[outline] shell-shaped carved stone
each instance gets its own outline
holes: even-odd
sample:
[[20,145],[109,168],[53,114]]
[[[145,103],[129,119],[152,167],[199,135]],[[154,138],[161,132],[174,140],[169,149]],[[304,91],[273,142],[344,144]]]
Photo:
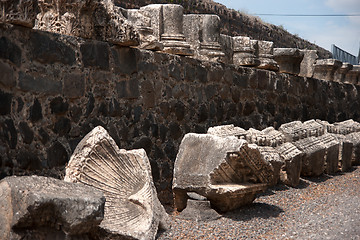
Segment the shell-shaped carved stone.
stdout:
[[70,160],[66,169],[66,174],[65,181],[74,182],[80,182],[94,187],[102,191],[106,199],[104,219],[100,226],[104,232],[109,235],[118,235],[140,239],[154,239],[159,225],[159,221],[167,214],[157,198],[156,192],[151,175],[151,169],[146,153],[143,149],[133,150],[127,151],[123,149],[119,149],[114,141],[109,135],[105,129],[99,126],[95,128],[80,142]]

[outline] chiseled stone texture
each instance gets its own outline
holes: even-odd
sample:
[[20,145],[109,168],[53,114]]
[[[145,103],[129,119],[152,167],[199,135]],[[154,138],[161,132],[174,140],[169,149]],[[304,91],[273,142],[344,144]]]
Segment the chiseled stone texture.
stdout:
[[9,23],[13,24],[20,25],[31,28],[34,26],[36,17],[38,12],[39,12],[38,1],[36,0],[5,0],[7,1],[2,1],[0,7],[0,23]]
[[300,49],[292,48],[275,48],[274,51],[274,60],[278,63],[279,67],[279,72],[292,74],[297,75],[300,73],[300,66],[304,56],[304,53],[299,50]]
[[66,239],[89,238],[103,219],[105,199],[101,191],[94,188],[77,183],[69,183],[58,179],[36,176],[25,176],[21,177],[11,176],[0,181],[0,238],[13,240],[20,239]]
[[318,58],[318,51],[316,50],[310,50],[302,49],[300,50],[304,55],[300,65],[300,69],[299,76],[311,78],[313,76],[314,66],[313,66]]
[[342,66],[342,62],[338,61],[340,60],[332,59],[319,59],[318,61],[317,59],[314,65],[314,72],[313,77],[317,79],[329,81],[334,81],[334,76],[336,71]]
[[[80,140],[96,126],[100,125],[104,127],[119,146],[125,149],[144,148],[150,160],[153,178],[161,201],[170,205],[172,198],[171,185],[174,162],[182,137],[188,132],[205,133],[209,127],[230,124],[246,129],[252,128],[261,129],[272,126],[276,129],[281,125],[295,120],[324,119],[330,122],[340,122],[351,118],[359,122],[360,111],[358,95],[359,87],[355,85],[323,81],[256,69],[210,62],[203,62],[190,58],[132,48],[115,46],[109,43],[33,30],[19,26],[2,24],[0,28],[0,69],[6,69],[0,76],[0,153],[1,158],[0,177],[2,178],[10,174],[31,174],[35,173],[60,178],[64,175],[64,167]],[[84,49],[92,49],[94,55],[83,55]],[[26,129],[24,122],[30,129],[32,133]],[[58,158],[53,150],[60,154]],[[24,160],[20,155],[28,156]]]
[[356,166],[360,165],[360,132],[353,132],[355,133],[351,133],[347,135],[346,136],[346,140],[352,143],[353,144],[352,159],[351,164]]

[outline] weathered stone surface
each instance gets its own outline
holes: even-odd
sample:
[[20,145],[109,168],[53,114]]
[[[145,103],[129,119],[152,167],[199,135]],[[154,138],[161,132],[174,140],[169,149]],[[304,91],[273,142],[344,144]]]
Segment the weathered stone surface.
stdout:
[[63,166],[68,162],[68,154],[65,148],[60,142],[56,141],[55,143],[51,145],[51,146],[47,151],[47,153],[48,167],[51,168]]
[[222,49],[225,55],[224,59],[224,63],[229,64],[233,64],[233,41],[232,37],[227,35],[221,34],[220,35],[219,42],[220,42]]
[[299,183],[300,181],[300,177],[302,166],[302,161],[304,154],[304,153],[299,150],[294,144],[287,142],[275,148],[275,150],[278,152],[285,163],[282,167],[280,171],[280,180],[285,184],[292,187],[296,187]]
[[274,60],[278,63],[279,67],[279,72],[292,74],[297,75],[300,73],[300,66],[301,62],[303,59],[304,55],[299,49],[293,48],[275,48],[273,53],[274,55]]
[[273,168],[274,172],[273,178],[272,182],[269,183],[270,186],[274,186],[279,182],[280,178],[280,172],[283,167],[285,164],[284,160],[282,159],[280,155],[273,147],[266,146],[264,147],[260,147],[258,148],[262,157],[265,161],[269,162]]
[[0,22],[13,24],[25,26],[31,28],[34,26],[34,21],[35,23],[36,16],[39,10],[38,7],[38,1],[36,0],[9,0],[7,1],[2,1],[0,7]]
[[317,79],[331,81],[335,80],[334,79],[334,75],[337,70],[342,66],[342,62],[339,61],[334,59],[319,59],[321,60],[317,60],[314,65],[314,72],[313,77]]
[[30,108],[30,114],[29,118],[31,122],[36,122],[42,119],[43,117],[42,112],[42,108],[41,104],[37,98],[35,98],[34,101],[33,105]]
[[0,40],[0,58],[6,59],[13,63],[14,64],[19,67],[21,65],[21,61],[22,53],[20,47],[16,44],[12,42],[6,37],[1,37]]
[[246,138],[246,140],[250,143],[254,143],[260,146],[266,146],[275,147],[281,145],[284,141],[285,143],[285,135],[281,132],[276,130],[272,127],[269,127],[261,131],[251,128],[247,131]]
[[0,183],[0,239],[73,239],[72,237],[81,237],[85,239],[89,237],[91,233],[100,223],[103,218],[105,199],[100,191],[82,184],[74,184],[51,178],[35,176],[18,177],[14,176],[3,179]]
[[203,14],[191,14],[187,15],[184,15],[184,21],[183,25],[184,33],[187,42],[191,43],[191,48],[195,50],[194,53],[194,57],[200,60],[219,62],[224,62],[225,55],[222,50],[220,43],[220,19],[217,15]]
[[344,135],[349,134],[355,132],[360,132],[360,123],[353,120],[354,119],[350,119],[342,122],[337,122],[333,124],[333,127],[331,132],[333,133],[344,134]]
[[57,94],[61,92],[62,85],[60,81],[54,80],[51,76],[44,78],[46,77],[34,77],[31,75],[27,74],[23,72],[19,72],[19,79],[18,86],[21,90],[26,91],[38,92],[42,92],[50,94]]
[[352,165],[352,164],[353,142],[346,139],[346,135],[330,133],[332,137],[334,137],[339,143],[339,169],[343,172],[349,171],[351,169]]
[[301,62],[300,67],[300,71],[299,76],[310,78],[313,76],[314,66],[315,63],[318,58],[318,51],[316,50],[310,50],[302,49],[300,50],[304,55],[303,59]]
[[352,143],[353,145],[352,159],[351,164],[354,165],[360,165],[360,132],[353,132],[355,133],[351,133],[347,135],[346,136],[346,140]]
[[40,13],[37,16],[35,28],[36,29],[85,38],[107,41],[116,44],[128,46],[133,46],[138,44],[138,34],[133,27],[122,14],[122,9],[114,5],[113,1],[101,0],[91,0],[86,2],[82,1],[74,1],[70,3],[66,2],[59,2],[50,4],[45,0],[39,0]]
[[80,182],[94,187],[104,192],[106,198],[104,219],[101,223],[100,230],[102,237],[115,238],[125,237],[139,239],[154,239],[159,226],[164,227],[166,224],[167,215],[163,207],[157,197],[155,188],[152,180],[150,163],[143,149],[133,150],[128,151],[118,148],[115,142],[103,127],[98,126],[85,136],[83,140],[78,144],[66,168],[66,172],[65,181],[76,182]]
[[178,218],[183,219],[199,221],[207,221],[216,220],[222,217],[219,215],[216,211],[212,209],[210,205],[210,201],[204,200],[198,200],[188,199],[187,202],[186,208],[178,215],[177,216]]
[[1,101],[0,108],[0,115],[7,115],[11,113],[11,104],[13,96],[12,94],[4,92],[0,90],[0,103]]
[[74,72],[66,75],[65,76],[63,80],[63,93],[66,97],[73,98],[78,98],[85,95],[85,78],[83,74],[78,73]]
[[310,120],[303,122],[303,127],[306,131],[307,133],[307,137],[318,136],[320,136],[324,134],[325,133],[325,129],[323,125],[317,122],[317,121],[313,119],[311,120]]
[[239,127],[236,127],[232,124],[228,125],[225,125],[210,127],[207,132],[209,134],[216,135],[222,137],[230,136],[234,136],[240,139],[245,139],[245,138],[247,131]]
[[301,121],[294,121],[292,122],[291,122],[283,124],[279,127],[279,131],[283,133],[285,135],[286,141],[291,142],[299,140],[304,138],[307,137],[307,133],[306,128],[305,130]]
[[[343,63],[341,67],[336,71],[334,77],[334,81],[341,82],[345,82],[345,78],[347,73],[351,70],[353,69],[353,65],[352,65],[348,63]],[[358,82],[353,83],[355,84]]]
[[268,41],[258,41],[259,55],[260,64],[257,68],[275,71],[277,71],[279,70],[279,66],[274,59],[273,52],[273,44],[275,43]]
[[330,134],[325,134],[317,137],[320,142],[326,147],[325,168],[325,173],[330,174],[334,174],[338,172],[339,170],[339,152],[340,144],[338,140]]
[[[0,72],[2,73],[0,77],[0,85],[2,85],[6,87],[13,87],[17,84],[16,83],[15,73],[12,67],[8,64],[2,61],[0,61]],[[1,46],[1,42],[0,44]]]
[[307,137],[309,138],[302,139],[293,143],[297,148],[305,154],[302,162],[302,166],[301,175],[304,176],[319,176],[324,173],[325,159],[326,151],[326,147],[315,137]]
[[95,67],[104,70],[108,70],[109,68],[109,47],[107,43],[101,42],[86,42],[80,46],[80,50],[82,55],[82,61],[84,65],[84,67]]
[[260,61],[255,54],[256,52],[256,48],[258,43],[256,40],[256,43],[252,44],[250,38],[248,37],[237,36],[232,38],[233,40],[233,64],[241,66],[256,66],[260,65]]
[[345,78],[344,82],[346,83],[357,84],[360,82],[360,65],[354,65],[352,69],[348,71],[345,77]]
[[256,145],[248,145],[245,141],[232,136],[230,137],[221,137],[209,134],[195,134],[191,133],[185,135],[180,145],[175,164],[173,182],[174,199],[176,208],[180,211],[186,207],[186,203],[187,197],[186,192],[195,192],[207,198],[215,208],[223,212],[238,208],[243,205],[251,203],[255,198],[255,194],[264,190],[268,184],[273,181],[273,167],[263,159]]

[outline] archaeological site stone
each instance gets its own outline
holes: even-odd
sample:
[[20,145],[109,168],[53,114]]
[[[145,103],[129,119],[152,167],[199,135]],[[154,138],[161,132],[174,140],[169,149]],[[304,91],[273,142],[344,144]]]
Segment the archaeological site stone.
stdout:
[[258,41],[258,45],[259,51],[258,51],[260,63],[260,65],[256,68],[270,70],[274,71],[278,71],[279,70],[279,66],[274,59],[273,51],[273,47],[274,43],[269,41]]
[[303,60],[301,62],[300,67],[300,71],[299,76],[311,78],[313,75],[314,65],[316,61],[318,58],[317,50],[310,50],[303,49],[299,50],[304,54]]
[[244,140],[239,139],[235,137],[221,137],[209,134],[198,134],[190,133],[185,135],[180,145],[176,159],[174,168],[173,187],[175,207],[181,212],[186,206],[186,202],[188,198],[187,192],[195,192],[207,198],[216,209],[223,212],[235,209],[243,205],[251,203],[255,198],[256,194],[266,189],[267,185],[273,181],[273,167],[263,159],[256,145],[249,144]]
[[355,133],[351,133],[347,135],[346,136],[346,140],[352,143],[353,145],[352,157],[351,164],[354,165],[360,165],[360,132],[353,132]]
[[266,146],[275,147],[282,144],[286,140],[285,135],[281,132],[276,130],[272,127],[267,127],[269,128],[266,128],[261,131],[251,128],[247,131],[246,138],[246,140],[250,143],[254,143],[260,146]]
[[325,173],[330,174],[335,174],[339,169],[339,155],[340,143],[336,138],[331,135],[333,134],[325,134],[318,137],[317,137],[320,142],[326,147],[325,166]]
[[353,65],[352,65],[348,63],[343,63],[341,67],[336,71],[334,77],[334,81],[341,82],[345,82],[345,79],[346,75],[349,71],[353,69]]
[[313,119],[311,120],[310,120],[303,122],[303,127],[306,131],[307,135],[307,137],[318,136],[320,136],[324,134],[325,132],[325,127],[321,124],[315,120]]
[[293,48],[275,48],[273,53],[274,55],[274,60],[278,63],[279,67],[279,72],[292,74],[297,76],[300,72],[300,66],[301,62],[303,59],[304,55],[299,49]]
[[342,62],[339,61],[335,59],[320,59],[316,61],[314,65],[314,72],[313,77],[317,79],[329,81],[333,81],[335,72],[342,66]]
[[297,147],[297,148],[305,154],[302,162],[302,166],[301,175],[304,176],[319,176],[324,173],[325,160],[326,148],[317,137],[308,137],[292,143]]
[[71,3],[62,1],[49,4],[49,2],[45,0],[38,0],[40,11],[36,19],[35,29],[62,34],[103,41],[107,41],[116,44],[127,46],[131,46],[138,45],[139,37],[133,26],[129,23],[123,15],[121,8],[114,5],[113,1],[107,0],[72,1]]
[[51,178],[36,176],[24,176],[22,177],[12,176],[4,178],[0,182],[0,239],[6,240],[29,239],[88,239],[103,219],[105,199],[102,192],[94,188],[78,183],[70,183],[60,180]]
[[280,171],[280,180],[285,184],[292,187],[296,187],[299,183],[300,181],[300,177],[302,166],[302,161],[304,154],[304,153],[297,148],[294,144],[287,142],[283,144],[275,148],[275,149],[280,155],[284,162],[285,162]]
[[346,135],[347,134],[355,132],[360,132],[360,123],[353,120],[354,119],[350,119],[341,122],[337,122],[333,124],[335,131],[332,133],[337,133]]
[[82,183],[96,188],[102,191],[106,197],[104,219],[100,225],[100,234],[109,238],[123,237],[139,239],[154,239],[159,226],[165,228],[168,217],[163,207],[159,201],[157,195],[152,178],[150,164],[145,151],[142,149],[127,151],[119,148],[104,128],[98,126],[85,136],[76,148],[66,168],[66,172],[65,181]]
[[222,50],[220,42],[220,20],[219,16],[215,15],[205,14],[191,14],[187,15],[184,15],[184,21],[183,25],[184,33],[186,39],[191,45],[192,49],[194,49],[194,57],[200,60],[219,62],[224,62],[225,54]]
[[266,147],[258,147],[260,153],[265,161],[269,162],[273,168],[274,172],[273,178],[272,182],[269,183],[270,186],[274,186],[279,182],[280,178],[280,172],[285,163],[278,152],[272,147],[264,146]]
[[348,72],[345,77],[345,83],[358,84],[360,81],[360,65],[353,65],[353,68],[350,70]]
[[332,136],[338,141],[340,145],[339,148],[339,169],[343,172],[349,171],[351,169],[352,165],[352,164],[353,142],[346,139],[346,135],[339,134],[329,133]]
[[232,38],[233,40],[233,63],[234,65],[243,66],[257,66],[260,64],[260,60],[256,57],[255,52],[256,54],[256,48],[258,43],[256,40],[256,43],[252,44],[250,38],[241,36],[237,36]]
[[8,23],[18,25],[20,25],[31,28],[34,26],[36,17],[39,11],[38,2],[37,0],[4,0],[6,1],[1,1],[0,6],[0,23]]
[[207,132],[209,134],[216,135],[222,137],[230,136],[234,136],[240,139],[245,139],[247,132],[247,131],[239,127],[236,127],[232,124],[228,125],[225,125],[210,127]]
[[209,221],[216,220],[222,217],[221,216],[221,215],[216,212],[215,210],[211,208],[210,201],[206,200],[199,200],[189,199],[188,198],[186,207],[177,217],[181,219],[185,219],[197,221]]
[[283,133],[285,135],[286,141],[291,142],[299,140],[307,137],[307,132],[305,128],[304,130],[303,123],[300,121],[295,121],[291,122],[283,124],[279,127],[279,131]]
[[222,49],[222,52],[225,54],[224,61],[225,64],[233,64],[233,41],[232,37],[227,35],[221,34],[220,35],[219,41]]

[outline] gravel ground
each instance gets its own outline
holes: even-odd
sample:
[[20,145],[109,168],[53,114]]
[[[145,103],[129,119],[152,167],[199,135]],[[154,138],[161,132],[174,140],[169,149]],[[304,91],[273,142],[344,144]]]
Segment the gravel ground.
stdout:
[[219,219],[214,221],[202,222],[183,220],[176,217],[177,212],[171,213],[172,223],[171,229],[165,232],[159,234],[157,239],[337,239],[360,239],[360,167],[356,167],[350,172],[333,176],[326,175],[316,178],[310,178],[302,179],[300,185],[296,188],[290,188],[284,185],[279,185],[268,190],[256,198],[253,204],[225,214]]

